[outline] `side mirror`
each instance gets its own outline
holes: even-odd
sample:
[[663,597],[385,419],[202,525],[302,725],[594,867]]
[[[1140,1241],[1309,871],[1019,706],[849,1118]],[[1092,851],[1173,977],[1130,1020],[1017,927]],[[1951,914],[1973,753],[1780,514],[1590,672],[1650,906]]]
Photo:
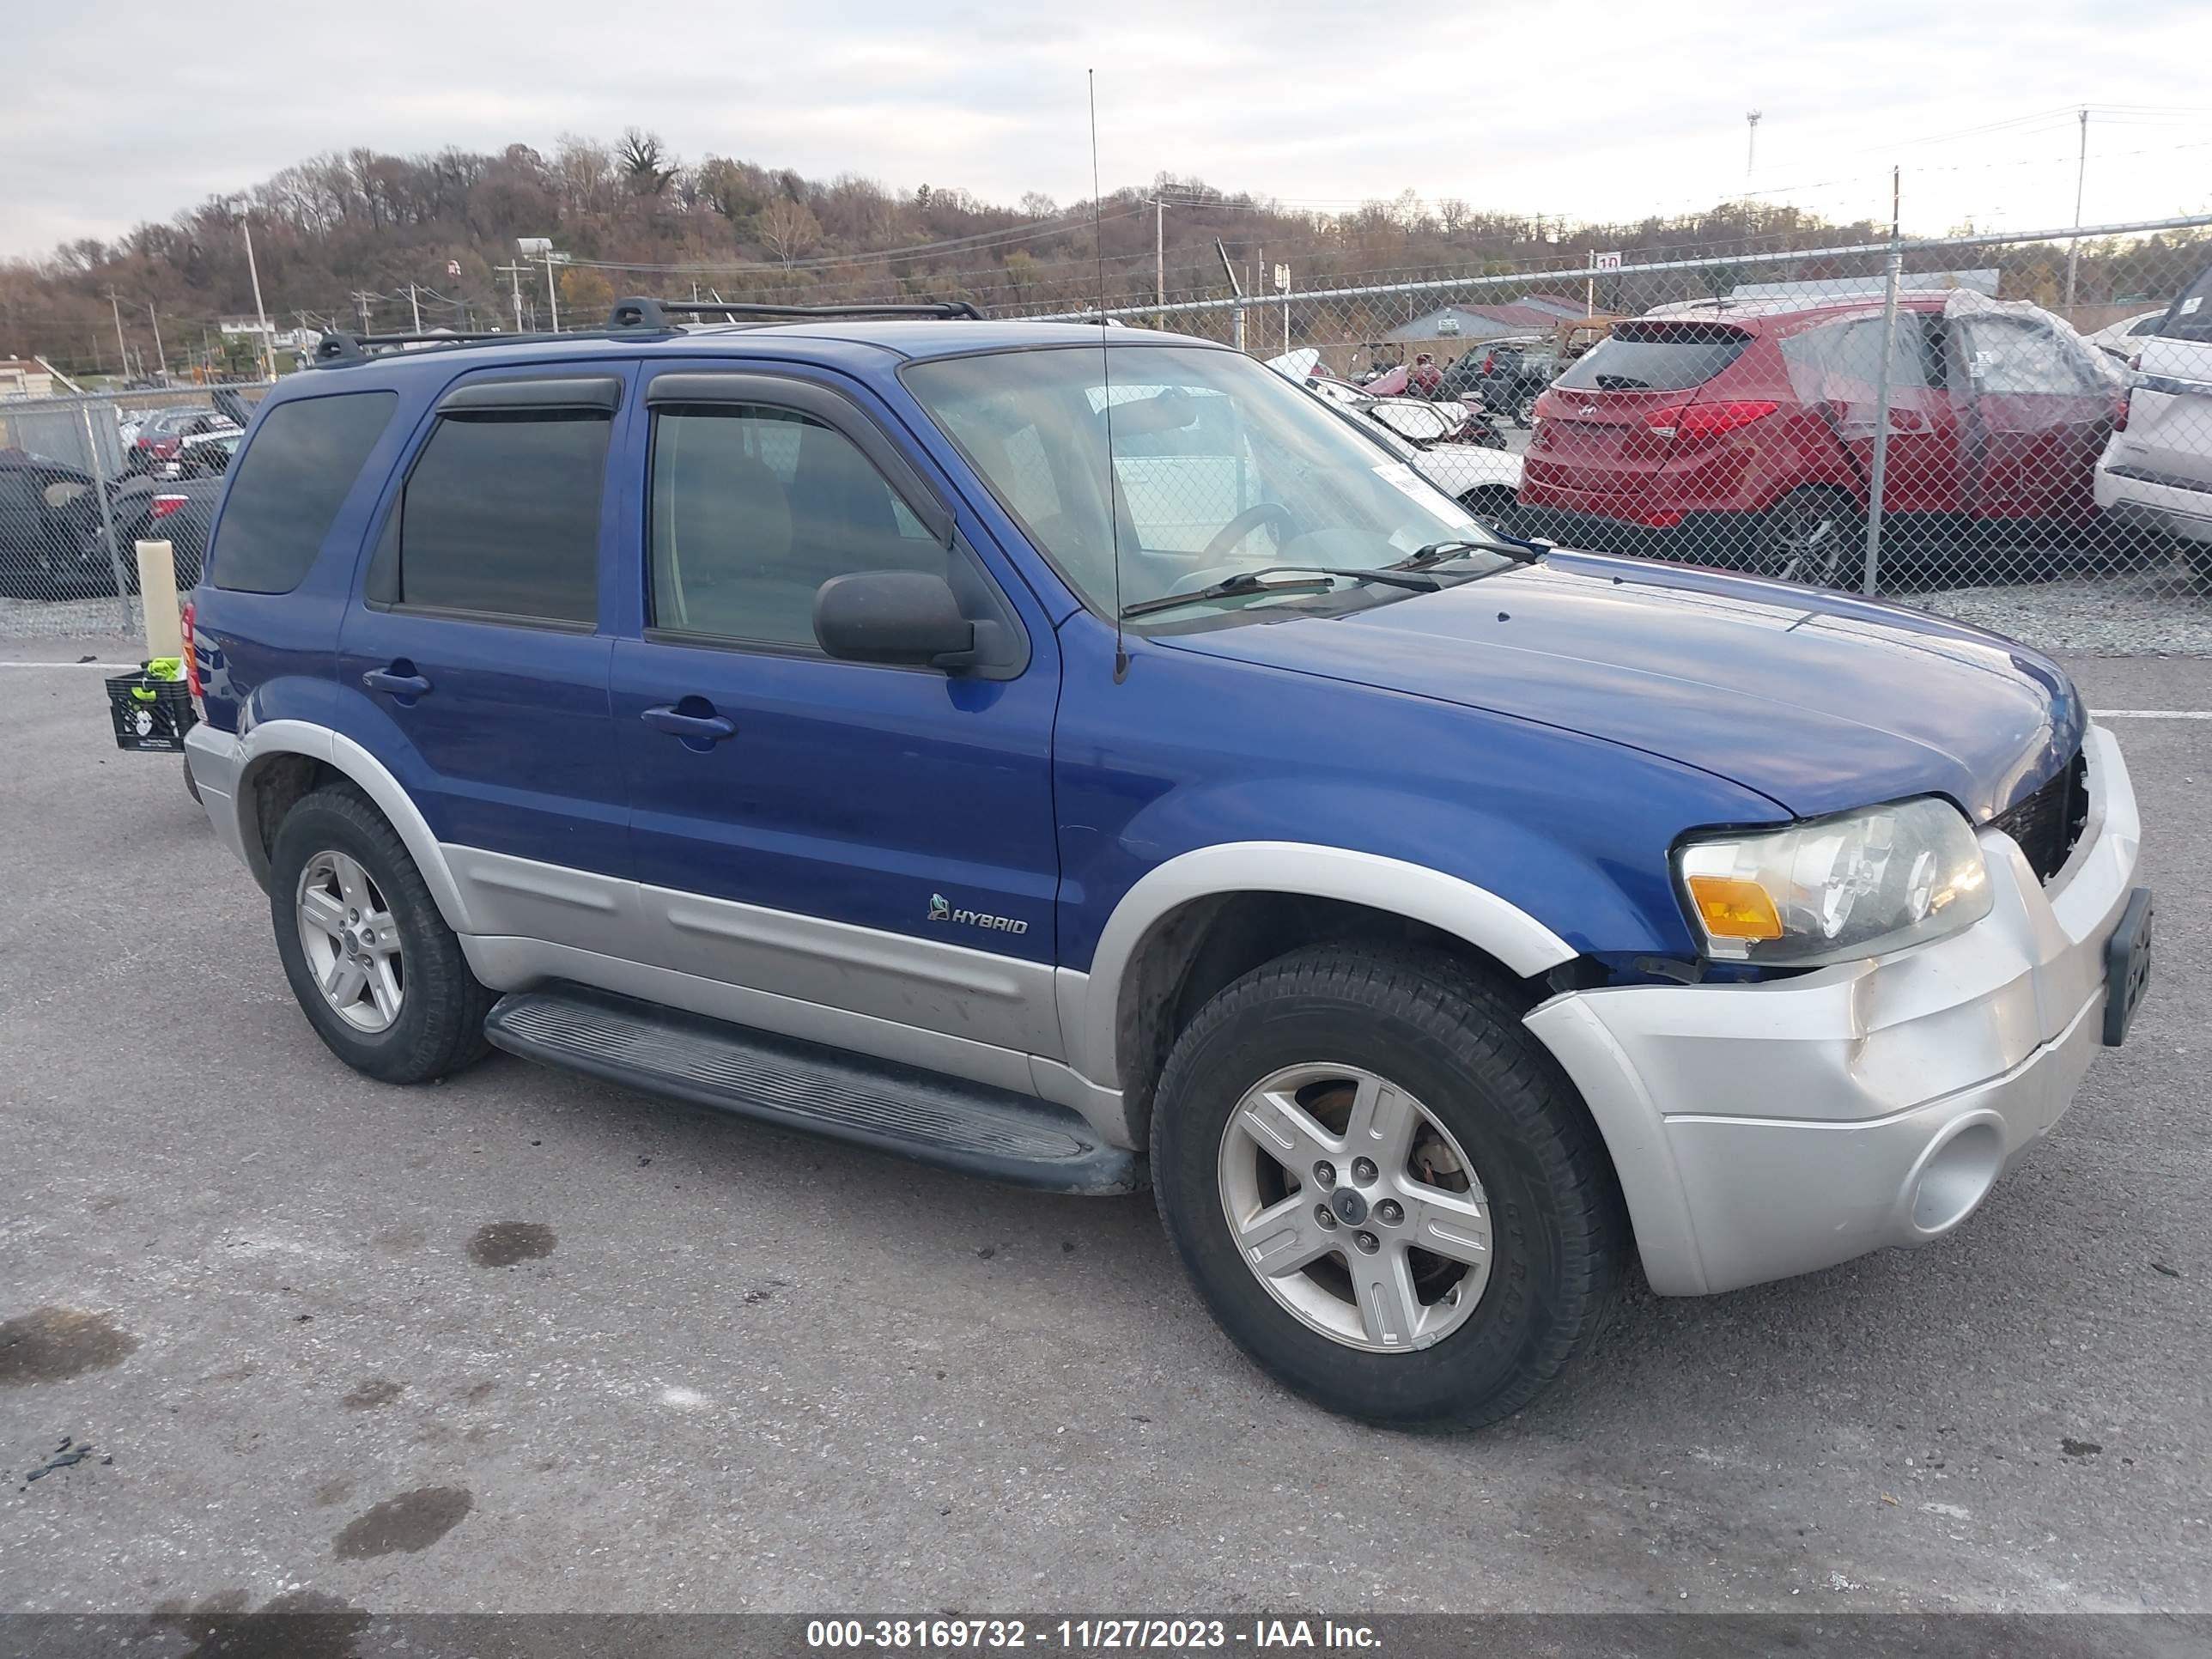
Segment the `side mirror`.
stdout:
[[976,624],[963,615],[949,583],[941,576],[923,572],[884,570],[838,575],[822,584],[814,600],[813,625],[817,641],[830,658],[876,664],[936,666],[953,672],[969,665],[976,646]]

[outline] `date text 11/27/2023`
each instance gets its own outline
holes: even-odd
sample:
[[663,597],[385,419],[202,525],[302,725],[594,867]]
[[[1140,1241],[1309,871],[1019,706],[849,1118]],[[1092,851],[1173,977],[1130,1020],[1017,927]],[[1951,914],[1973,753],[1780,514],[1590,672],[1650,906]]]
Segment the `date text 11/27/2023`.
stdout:
[[1373,1650],[1380,1643],[1371,1626],[1325,1620],[1260,1619],[1238,1626],[1219,1619],[1085,1618],[1073,1620],[970,1619],[941,1616],[925,1619],[810,1620],[805,1634],[809,1649],[939,1651],[1040,1649],[1073,1653],[1117,1650],[1170,1652],[1231,1649]]

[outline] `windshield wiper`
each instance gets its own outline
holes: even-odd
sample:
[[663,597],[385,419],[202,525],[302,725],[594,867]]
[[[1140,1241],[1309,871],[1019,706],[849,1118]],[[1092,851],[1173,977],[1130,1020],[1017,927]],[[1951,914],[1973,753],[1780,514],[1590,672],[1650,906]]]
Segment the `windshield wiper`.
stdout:
[[[1436,592],[1443,585],[1432,577],[1401,573],[1397,567],[1378,569],[1298,565],[1276,565],[1241,572],[1209,585],[1183,592],[1167,594],[1124,605],[1119,614],[1125,620],[1194,604],[1255,593],[1327,591],[1333,580],[1369,582],[1418,592]],[[1293,575],[1294,580],[1267,581],[1261,579],[1278,573]]]
[[1420,572],[1474,551],[1490,551],[1500,554],[1518,563],[1534,563],[1547,549],[1538,544],[1509,539],[1483,538],[1451,538],[1428,544],[1389,568],[1395,570]]

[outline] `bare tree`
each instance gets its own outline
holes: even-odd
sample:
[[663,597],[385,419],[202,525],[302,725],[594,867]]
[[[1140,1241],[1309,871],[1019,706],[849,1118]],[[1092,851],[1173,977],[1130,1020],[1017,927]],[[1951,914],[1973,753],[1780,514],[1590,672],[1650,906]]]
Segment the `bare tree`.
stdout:
[[764,246],[787,269],[820,243],[820,227],[812,211],[802,203],[794,201],[786,195],[778,194],[767,204],[757,218],[757,232]]
[[662,195],[678,170],[658,135],[633,126],[625,131],[614,158],[627,188],[636,195],[649,197]]

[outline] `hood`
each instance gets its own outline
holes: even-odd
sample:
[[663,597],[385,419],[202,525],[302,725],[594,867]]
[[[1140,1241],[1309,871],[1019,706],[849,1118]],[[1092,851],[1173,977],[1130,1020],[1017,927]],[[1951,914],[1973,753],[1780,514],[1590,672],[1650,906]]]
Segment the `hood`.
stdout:
[[2053,662],[2014,642],[1917,612],[1783,584],[1625,558],[1554,552],[1540,563],[1334,617],[1291,617],[1173,636],[1162,644],[1464,705],[1573,731],[1686,763],[1762,793],[1794,815],[1809,817],[1924,793],[1950,796],[1978,823],[2016,802],[2069,761],[2081,742],[2085,714],[2071,684]]

